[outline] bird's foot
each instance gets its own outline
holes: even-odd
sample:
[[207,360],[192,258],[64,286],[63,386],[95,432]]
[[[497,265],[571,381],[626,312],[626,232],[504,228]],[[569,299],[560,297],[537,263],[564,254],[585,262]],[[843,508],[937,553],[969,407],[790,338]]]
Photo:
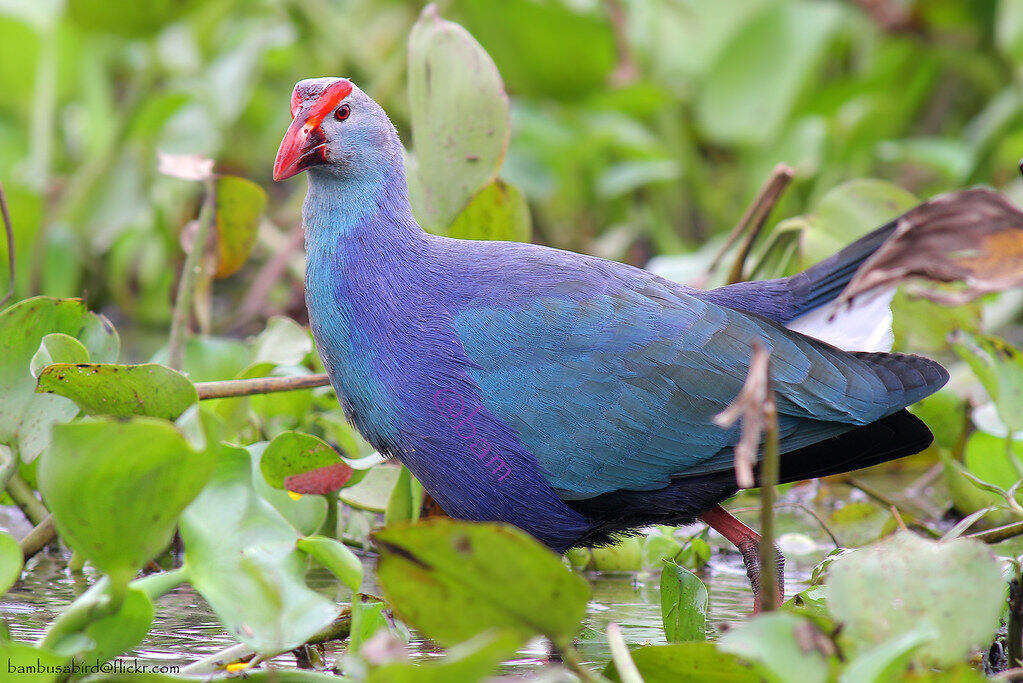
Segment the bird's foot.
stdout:
[[[754,614],[760,613],[764,607],[762,584],[762,570],[759,551],[760,536],[721,507],[717,506],[704,514],[700,518],[732,543],[741,553],[754,596]],[[775,546],[777,580],[775,584],[777,595],[777,605],[781,605],[784,599],[784,557]]]

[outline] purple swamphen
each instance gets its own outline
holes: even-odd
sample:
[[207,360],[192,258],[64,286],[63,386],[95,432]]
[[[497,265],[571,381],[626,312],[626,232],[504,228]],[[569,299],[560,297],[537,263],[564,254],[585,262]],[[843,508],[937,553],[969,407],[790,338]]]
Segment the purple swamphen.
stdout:
[[894,231],[894,221],[803,273],[788,278],[738,284],[703,292],[624,264],[531,244],[450,239],[425,232],[411,214],[400,138],[382,108],[346,78],[322,78],[299,81],[290,100],[293,119],[277,154],[273,174],[278,181],[308,170],[309,187],[303,210],[307,249],[306,302],[319,353],[349,419],[375,448],[402,461],[448,514],[461,519],[511,522],[555,550],[607,543],[614,535],[652,524],[684,525],[700,517],[741,549],[756,595],[759,583],[758,536],[718,505],[738,491],[732,462],[740,428],[721,429],[711,421],[741,390],[757,340],[770,351],[770,372],[778,410],[782,483],[845,472],[921,451],[933,440],[928,428],[904,408],[941,388],[949,376],[939,364],[918,356],[878,352],[885,340],[874,331],[876,318],[890,317],[887,298],[829,319],[829,306],[862,262]]

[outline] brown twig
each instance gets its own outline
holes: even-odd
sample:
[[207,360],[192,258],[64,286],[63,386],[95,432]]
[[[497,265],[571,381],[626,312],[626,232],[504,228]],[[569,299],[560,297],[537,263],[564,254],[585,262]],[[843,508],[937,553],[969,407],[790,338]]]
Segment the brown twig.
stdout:
[[15,252],[14,235],[5,194],[2,183],[0,183],[0,215],[3,221],[6,235],[8,257],[9,277],[8,291],[0,300],[0,307],[4,304],[13,296],[15,289]]
[[29,532],[19,543],[24,559],[28,560],[56,538],[56,531],[52,515],[51,514]]
[[[741,278],[745,261],[752,246],[775,205],[794,176],[794,170],[786,164],[778,164],[772,172],[726,239],[724,244],[715,256],[707,270],[708,275],[715,271],[727,253],[739,238],[753,227],[743,243],[736,261],[729,276],[729,283],[738,282]],[[734,274],[738,267],[738,275]]]
[[271,377],[196,383],[195,386],[200,400],[219,398],[237,397],[260,394],[298,390],[326,386],[330,383],[327,375],[323,374],[281,377]]

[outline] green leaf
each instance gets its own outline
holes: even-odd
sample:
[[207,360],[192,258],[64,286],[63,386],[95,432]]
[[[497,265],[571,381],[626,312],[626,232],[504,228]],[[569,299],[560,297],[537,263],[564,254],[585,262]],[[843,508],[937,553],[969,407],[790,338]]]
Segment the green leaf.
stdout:
[[415,521],[419,519],[422,506],[423,492],[423,487],[411,474],[405,466],[401,466],[399,476],[390,494],[385,512],[385,523],[389,525],[393,523]]
[[[973,432],[968,439],[964,451],[964,464],[967,471],[976,477],[1007,491],[1021,478],[1020,472],[1023,468],[1023,442],[1017,441],[1008,442],[1005,437],[998,437],[982,432]],[[1007,448],[1011,444],[1011,450]]]
[[250,180],[236,176],[224,175],[216,178],[216,201],[214,223],[216,234],[217,266],[214,277],[221,278],[227,277],[238,271],[247,259],[256,241],[260,217],[266,206],[268,199],[265,191],[258,185]]
[[341,501],[352,507],[373,512],[385,512],[392,492],[399,478],[401,468],[385,464],[372,467],[358,483],[350,487],[342,489],[339,495]]
[[531,237],[531,221],[528,206],[525,197],[518,188],[499,179],[495,179],[478,192],[451,225],[447,235],[453,238],[487,240],[529,242]]
[[257,494],[253,487],[250,455],[243,450],[222,445],[212,481],[180,517],[180,532],[186,548],[185,560],[190,572],[190,581],[209,603],[228,632],[260,653],[273,654],[294,649],[332,621],[340,611],[333,602],[307,587],[304,581],[306,556],[295,547],[300,536],[273,507]]
[[388,629],[389,624],[388,619],[383,613],[384,603],[377,600],[368,600],[362,601],[362,596],[353,594],[351,627],[348,642],[348,652],[353,653],[358,652],[362,645],[379,631]]
[[642,543],[638,537],[633,536],[620,539],[615,545],[593,548],[592,552],[593,568],[599,571],[621,572],[638,571],[643,568],[643,550]]
[[706,639],[706,621],[709,604],[709,596],[706,586],[696,575],[671,561],[666,561],[661,573],[660,583],[662,620],[666,638],[670,642],[701,641]]
[[313,342],[309,331],[290,318],[282,316],[274,316],[269,319],[266,328],[254,339],[252,363],[270,363],[289,366],[300,365],[313,350]]
[[839,678],[839,683],[883,683],[899,679],[909,666],[912,654],[922,645],[934,639],[936,634],[927,625],[882,643],[860,654],[850,662]]
[[953,335],[953,348],[960,357],[967,362],[994,402],[999,416],[1008,429],[1009,433],[1015,433],[1023,430],[1023,353],[1000,338],[959,331]]
[[7,673],[16,676],[19,682],[24,681],[30,683],[50,683],[65,678],[61,674],[61,667],[66,663],[67,658],[48,650],[17,642],[0,642],[0,661],[4,661]]
[[963,431],[966,427],[965,416],[966,404],[950,389],[945,388],[915,404],[911,408],[911,412],[922,420],[930,429],[934,435],[935,443],[939,448],[951,449],[955,447],[962,435]]
[[[663,646],[645,646],[630,651],[631,657],[646,683],[754,683],[762,679],[750,667],[734,655],[720,650],[708,642],[687,642]],[[613,662],[608,664],[603,673],[605,677],[616,683],[621,681]]]
[[100,419],[55,426],[52,446],[39,460],[38,485],[62,539],[99,569],[115,576],[132,575],[170,543],[178,517],[206,483],[212,471],[213,463],[208,453],[194,450],[171,423],[153,418],[141,417],[128,420]]
[[297,543],[297,547],[311,556],[328,569],[343,583],[356,593],[362,584],[363,570],[361,560],[346,546],[335,539],[314,535],[299,539]]
[[443,230],[448,227],[479,190],[495,179],[506,151],[510,135],[510,120],[508,102],[499,73],[487,53],[463,28],[438,16],[435,6],[427,5],[409,36],[408,55],[408,88],[413,138],[421,197],[416,200],[419,210],[417,215],[427,228]]
[[18,542],[8,533],[0,531],[0,596],[7,592],[20,577],[23,565],[23,555]]
[[844,623],[843,634],[857,653],[920,628],[932,627],[937,637],[919,649],[914,658],[926,666],[948,666],[961,660],[974,648],[988,645],[997,628],[1007,589],[998,564],[983,543],[962,538],[942,543],[927,541],[907,532],[902,532],[882,542],[839,558],[830,567],[827,580],[829,605],[834,616]]
[[39,297],[22,301],[0,312],[0,443],[10,445],[23,462],[32,462],[49,444],[51,426],[70,419],[79,411],[73,403],[61,397],[35,394],[36,381],[30,372],[30,362],[40,348],[43,338],[52,333],[66,334],[81,340],[93,361],[110,362],[116,359],[119,343],[116,331],[104,317],[87,311],[81,300]]
[[44,336],[37,351],[30,362],[30,371],[33,377],[38,378],[43,369],[47,366],[54,363],[85,363],[89,361],[89,352],[79,340],[69,335],[58,333],[53,333]]
[[518,528],[500,524],[477,524],[444,519],[432,519],[418,524],[389,527],[375,533],[373,538],[380,551],[378,578],[391,606],[402,619],[442,645],[451,645],[468,639],[490,628],[507,628],[524,640],[538,634],[545,635],[558,645],[566,645],[578,629],[585,612],[589,591],[587,583],[564,566],[561,559]]
[[268,502],[302,535],[310,534],[320,529],[326,519],[329,505],[327,497],[317,495],[303,495],[297,499],[288,491],[271,487],[261,470],[261,462],[266,450],[267,442],[260,442],[246,447],[252,458],[252,483],[258,495]]
[[514,654],[521,642],[515,635],[494,630],[483,633],[449,649],[445,657],[439,661],[428,661],[422,664],[400,663],[387,664],[371,671],[366,683],[458,683],[487,680],[501,662]]
[[995,43],[1002,53],[1017,65],[1023,63],[1023,0],[999,0],[997,6],[997,14],[993,24],[995,31]]
[[510,88],[516,93],[559,99],[575,99],[593,91],[603,91],[617,60],[614,36],[605,13],[596,8],[589,12],[578,11],[570,3],[532,0],[463,0],[455,6],[466,25],[493,57]]
[[[279,489],[285,489],[302,493],[314,493],[325,494],[342,488],[352,475],[353,471],[342,459],[335,449],[319,438],[308,434],[289,431],[280,434],[273,439],[263,453],[260,462],[260,470],[269,485]],[[306,486],[294,487],[295,482],[300,482]]]
[[708,138],[715,143],[753,146],[766,143],[780,136],[799,97],[810,83],[848,17],[837,5],[817,3],[771,3],[762,11],[751,16],[720,53],[721,57],[712,68],[696,103],[697,121]]
[[92,363],[55,363],[46,367],[39,376],[37,392],[55,394],[73,400],[86,415],[109,415],[123,417],[137,415],[157,417],[174,420],[199,400],[193,385],[184,375],[165,366],[156,364],[128,365]]
[[808,683],[828,681],[829,665],[828,658],[818,649],[814,647],[814,640],[825,637],[810,622],[792,614],[784,612],[772,612],[759,615],[725,633],[718,642],[719,650],[731,653],[756,664],[756,668],[769,681],[797,681]]
[[145,639],[153,622],[154,610],[152,602],[144,591],[131,586],[119,609],[116,613],[92,622],[85,629],[85,633],[94,643],[93,647],[78,657],[89,662],[106,662],[134,648]]

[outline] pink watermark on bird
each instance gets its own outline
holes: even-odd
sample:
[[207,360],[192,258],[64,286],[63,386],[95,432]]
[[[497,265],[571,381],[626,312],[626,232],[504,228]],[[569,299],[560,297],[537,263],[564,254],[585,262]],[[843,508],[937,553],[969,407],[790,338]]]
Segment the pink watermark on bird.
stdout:
[[488,467],[491,475],[501,482],[511,474],[511,469],[503,459],[497,454],[492,454],[490,445],[485,438],[477,434],[476,428],[472,421],[473,416],[481,409],[483,405],[478,405],[463,417],[466,408],[464,399],[457,391],[450,389],[440,389],[435,393],[434,400],[435,407],[453,424],[453,432],[462,439],[468,442],[469,451]]

